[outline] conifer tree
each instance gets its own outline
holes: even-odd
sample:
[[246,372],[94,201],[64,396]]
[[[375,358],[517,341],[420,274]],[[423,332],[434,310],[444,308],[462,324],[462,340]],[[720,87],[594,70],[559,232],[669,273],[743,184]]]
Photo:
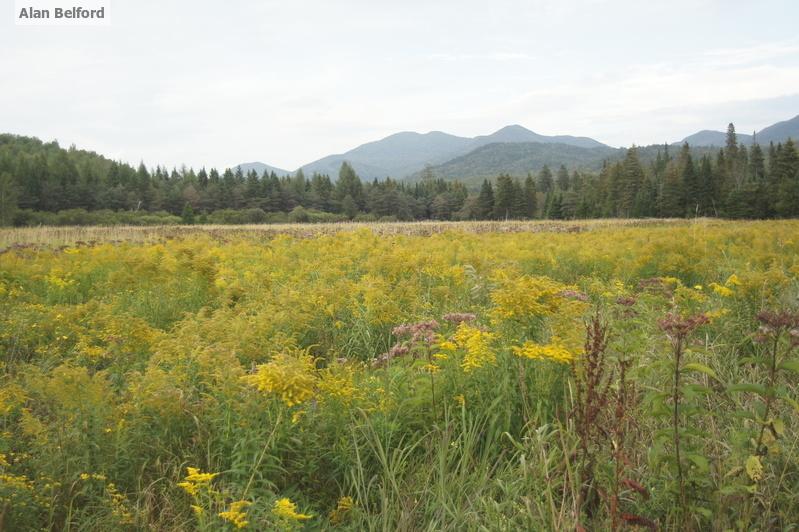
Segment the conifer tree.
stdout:
[[536,217],[537,205],[536,189],[535,182],[532,175],[528,174],[524,186],[524,196],[526,204],[524,216],[527,218],[532,219]]
[[503,174],[498,177],[496,183],[496,192],[494,198],[494,217],[497,219],[509,219],[513,217],[514,191],[513,181],[511,177]]
[[16,183],[10,173],[6,172],[0,172],[0,226],[7,226],[12,225],[18,206],[17,202],[18,198],[18,191]]
[[540,172],[539,172],[537,189],[545,194],[549,194],[553,187],[553,178],[552,173],[548,166],[544,165]]
[[339,172],[339,176],[335,190],[337,199],[341,200],[343,209],[343,199],[350,195],[350,199],[354,202],[356,209],[360,210],[364,205],[364,200],[363,185],[360,179],[350,164],[346,161],[342,163]]
[[570,188],[570,179],[568,171],[564,165],[561,165],[558,170],[557,177],[557,181],[558,189],[563,192]]
[[477,200],[476,211],[476,216],[480,219],[485,220],[494,218],[494,199],[493,188],[490,181],[484,180]]

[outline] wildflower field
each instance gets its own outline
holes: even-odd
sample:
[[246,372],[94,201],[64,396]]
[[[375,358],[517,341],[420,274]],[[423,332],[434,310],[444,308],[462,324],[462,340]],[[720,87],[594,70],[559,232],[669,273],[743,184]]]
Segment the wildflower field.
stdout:
[[0,530],[797,530],[799,513],[799,221],[737,222],[699,220],[674,223],[613,223],[540,226],[448,224],[425,230],[363,226],[267,232],[234,229],[149,231],[127,240],[121,228],[108,238],[60,233],[50,243],[42,232],[0,232]]

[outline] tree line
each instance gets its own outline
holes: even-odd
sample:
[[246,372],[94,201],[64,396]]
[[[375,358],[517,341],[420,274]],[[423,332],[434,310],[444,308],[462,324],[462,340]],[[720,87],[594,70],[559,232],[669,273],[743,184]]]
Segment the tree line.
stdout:
[[245,223],[356,220],[481,220],[494,219],[721,216],[731,218],[799,217],[799,153],[792,140],[763,148],[755,142],[749,146],[738,143],[733,124],[729,124],[726,145],[716,151],[695,152],[686,144],[676,149],[664,144],[652,161],[643,162],[635,145],[619,161],[606,161],[599,172],[570,171],[563,164],[553,172],[548,166],[521,179],[502,174],[493,181],[485,180],[479,190],[469,191],[462,182],[441,180],[427,170],[416,184],[388,178],[363,183],[349,163],[343,163],[336,180],[325,174],[304,175],[301,170],[289,176],[236,169],[149,169],[142,163],[136,167],[72,147],[63,150],[56,142],[44,143],[34,138],[0,134],[0,225],[32,225],[40,223],[170,223],[185,222]]

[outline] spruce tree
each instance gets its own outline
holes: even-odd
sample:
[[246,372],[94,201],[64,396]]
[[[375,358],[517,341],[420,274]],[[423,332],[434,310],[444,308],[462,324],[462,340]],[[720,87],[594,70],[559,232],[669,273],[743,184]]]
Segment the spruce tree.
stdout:
[[557,177],[557,184],[560,191],[567,191],[570,187],[570,179],[568,171],[564,165],[561,165],[558,170]]
[[514,191],[513,181],[511,177],[507,175],[501,175],[497,178],[497,182],[496,192],[494,198],[494,217],[497,219],[509,219],[513,217]]
[[7,172],[0,172],[0,226],[9,226],[13,224],[14,217],[18,208],[17,199],[18,201],[18,188],[11,174]]
[[493,188],[490,181],[484,180],[477,200],[476,215],[479,219],[483,220],[492,219],[494,216],[494,199]]
[[644,172],[639,160],[637,147],[634,145],[628,149],[623,164],[623,173],[622,178],[623,186],[619,203],[618,214],[622,217],[631,217],[634,204],[644,177]]
[[193,225],[195,222],[195,216],[194,211],[190,203],[186,202],[184,206],[183,210],[181,214],[182,223],[186,225]]
[[364,205],[364,200],[363,185],[360,179],[350,164],[346,161],[340,166],[339,177],[336,186],[336,197],[341,201],[343,206],[343,201],[346,196],[350,196],[351,200],[355,203],[357,209],[361,209]]
[[535,182],[532,175],[528,174],[524,186],[524,196],[526,204],[525,213],[525,217],[531,219],[536,218],[537,202]]
[[539,173],[538,180],[538,184],[537,188],[544,194],[549,194],[553,187],[553,178],[552,173],[548,166],[545,164]]

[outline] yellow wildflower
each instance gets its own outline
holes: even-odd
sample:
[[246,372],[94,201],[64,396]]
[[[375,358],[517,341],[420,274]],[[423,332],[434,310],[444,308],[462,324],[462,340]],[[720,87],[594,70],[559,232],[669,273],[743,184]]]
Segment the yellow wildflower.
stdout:
[[710,283],[710,288],[717,294],[723,297],[729,297],[733,295],[733,290],[726,286],[723,286],[716,283]]
[[277,395],[289,407],[299,404],[313,397],[317,380],[315,369],[314,359],[306,353],[299,353],[295,355],[282,353],[274,356],[269,363],[258,366],[255,374],[242,377],[243,381],[254,386],[261,391]]
[[725,285],[730,286],[730,285],[735,286],[740,286],[741,282],[739,278],[738,278],[736,274],[731,274],[725,282]]
[[447,340],[443,340],[445,341],[442,341],[437,344],[440,350],[449,351],[451,352],[456,350],[457,348],[456,344],[451,341]]
[[307,520],[312,518],[313,516],[296,512],[297,506],[288,498],[282,498],[275,501],[272,511],[273,514],[281,518],[293,520]]
[[441,369],[438,365],[434,364],[424,364],[426,365],[422,366],[422,370],[433,374],[437,373]]
[[566,286],[547,277],[521,276],[514,280],[504,282],[502,286],[491,293],[491,298],[495,306],[492,314],[501,319],[522,319],[534,316],[543,316],[550,315],[556,312],[564,300],[560,295]]
[[242,500],[240,501],[231,502],[229,510],[218,513],[218,516],[231,523],[237,528],[243,528],[248,525],[248,521],[246,521],[247,514],[243,510],[252,503],[251,502]]
[[344,521],[348,516],[355,505],[354,498],[347,496],[340,498],[337,503],[337,507],[331,511],[329,516],[331,523],[338,524]]
[[553,337],[549,344],[540,344],[528,341],[521,346],[512,347],[514,354],[522,358],[550,360],[561,363],[568,363],[574,360],[575,354],[566,348],[562,343],[559,338]]
[[468,373],[475,369],[480,368],[486,365],[494,365],[496,361],[496,356],[494,352],[489,345],[496,335],[466,324],[466,322],[461,322],[453,337],[456,344],[462,349],[466,351],[461,365],[464,371]]
[[187,475],[182,482],[176,484],[189,494],[193,496],[197,495],[201,487],[207,487],[210,483],[219,473],[203,473],[197,468],[191,467],[187,467]]

